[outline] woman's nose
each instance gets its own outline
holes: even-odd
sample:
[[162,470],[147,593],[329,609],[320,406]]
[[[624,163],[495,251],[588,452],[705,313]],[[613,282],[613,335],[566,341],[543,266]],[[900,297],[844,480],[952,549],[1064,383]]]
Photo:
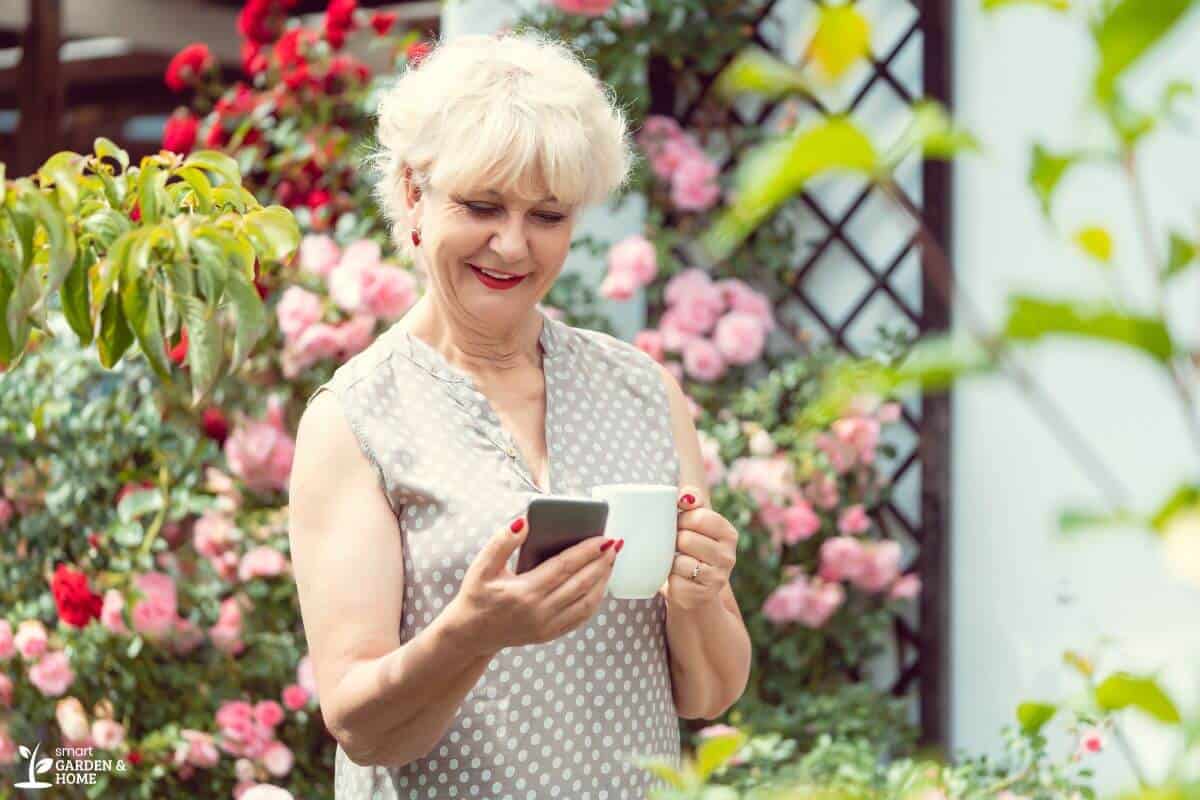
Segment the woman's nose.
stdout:
[[509,221],[502,223],[500,227],[493,235],[490,246],[503,260],[505,264],[512,265],[523,261],[527,256],[529,251],[524,220],[520,217],[514,217]]

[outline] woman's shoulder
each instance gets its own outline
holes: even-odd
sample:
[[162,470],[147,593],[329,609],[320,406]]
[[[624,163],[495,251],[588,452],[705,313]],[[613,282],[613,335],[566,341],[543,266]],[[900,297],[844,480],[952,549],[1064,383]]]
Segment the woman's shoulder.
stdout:
[[567,338],[572,340],[577,344],[574,348],[579,356],[598,360],[614,367],[642,370],[657,370],[658,364],[651,356],[630,342],[606,332],[593,329],[570,326],[563,322],[557,322],[564,329]]

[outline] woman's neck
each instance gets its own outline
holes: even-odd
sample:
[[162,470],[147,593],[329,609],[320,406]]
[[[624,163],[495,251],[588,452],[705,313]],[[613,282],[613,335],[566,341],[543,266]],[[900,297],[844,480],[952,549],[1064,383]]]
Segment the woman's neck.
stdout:
[[443,356],[452,366],[484,380],[509,376],[512,372],[530,366],[540,369],[541,359],[539,343],[542,321],[540,312],[532,311],[512,328],[481,327],[476,321],[460,321],[423,299],[414,305],[397,324],[424,341]]

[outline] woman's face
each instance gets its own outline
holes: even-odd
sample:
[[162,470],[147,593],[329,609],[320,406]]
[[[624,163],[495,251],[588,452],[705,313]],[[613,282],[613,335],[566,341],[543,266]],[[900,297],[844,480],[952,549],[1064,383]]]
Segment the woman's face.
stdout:
[[[532,200],[498,193],[485,188],[463,191],[441,191],[434,187],[420,197],[423,207],[420,211],[421,256],[437,290],[453,315],[476,324],[515,325],[545,296],[561,272],[569,249],[575,219],[571,209],[540,190]],[[516,276],[515,280],[498,280],[475,268]]]

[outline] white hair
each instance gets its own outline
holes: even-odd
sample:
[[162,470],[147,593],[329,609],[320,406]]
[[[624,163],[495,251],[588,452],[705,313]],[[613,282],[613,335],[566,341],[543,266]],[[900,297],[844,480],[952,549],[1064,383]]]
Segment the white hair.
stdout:
[[377,148],[367,159],[379,172],[374,191],[382,212],[390,224],[392,239],[404,254],[413,255],[408,231],[414,225],[404,201],[404,169],[411,167],[415,183],[424,190],[431,186],[448,191],[491,189],[533,201],[542,199],[534,193],[545,190],[570,207],[586,207],[600,202],[625,185],[637,156],[630,142],[626,116],[612,89],[597,78],[573,49],[546,33],[532,29],[517,33],[463,35],[438,43],[415,68],[408,68],[382,97],[378,109]]

